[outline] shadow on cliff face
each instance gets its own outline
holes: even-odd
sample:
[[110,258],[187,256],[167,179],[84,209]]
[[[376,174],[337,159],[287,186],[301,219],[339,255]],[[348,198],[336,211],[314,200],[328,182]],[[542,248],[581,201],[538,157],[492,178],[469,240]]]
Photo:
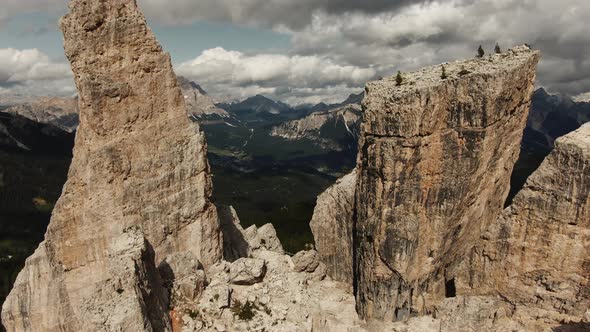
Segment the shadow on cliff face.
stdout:
[[557,327],[552,330],[554,332],[586,332],[590,331],[590,324],[588,323],[569,323]]
[[221,206],[217,205],[218,213],[223,237],[224,259],[230,262],[232,262],[242,257],[248,257],[250,246],[244,237],[243,232],[239,230],[237,225],[234,222],[234,217],[232,209],[228,206]]
[[558,138],[578,129],[581,125],[590,120],[590,102],[576,102],[563,96],[551,95],[541,88],[535,91],[532,98],[532,102],[528,120],[522,140],[520,157],[514,167],[511,179],[511,188],[505,206],[510,206],[514,197],[523,187],[528,177],[538,168],[545,158],[553,149],[554,141]]

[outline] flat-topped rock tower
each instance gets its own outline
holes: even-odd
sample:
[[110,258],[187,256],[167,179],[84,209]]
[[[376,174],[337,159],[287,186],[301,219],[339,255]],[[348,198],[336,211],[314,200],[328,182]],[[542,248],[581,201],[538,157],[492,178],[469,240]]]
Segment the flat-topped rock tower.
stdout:
[[362,317],[386,320],[402,320],[413,315],[431,313],[440,301],[456,294],[455,269],[479,239],[484,229],[497,219],[503,208],[508,193],[511,171],[518,156],[534,87],[536,66],[541,54],[526,47],[517,47],[505,53],[482,58],[444,64],[447,77],[442,79],[442,65],[429,67],[416,72],[403,74],[403,81],[399,85],[394,76],[367,84],[357,166],[358,178],[356,190],[354,227],[354,281],[358,312]]

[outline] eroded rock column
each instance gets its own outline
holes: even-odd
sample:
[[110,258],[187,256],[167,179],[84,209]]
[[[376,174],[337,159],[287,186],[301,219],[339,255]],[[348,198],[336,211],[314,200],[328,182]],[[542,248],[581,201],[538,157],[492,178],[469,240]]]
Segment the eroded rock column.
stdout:
[[442,66],[429,67],[417,72],[405,74],[402,84],[398,86],[394,76],[367,84],[358,161],[358,181],[356,190],[354,244],[354,279],[358,312],[365,318],[400,320],[412,314],[428,314],[441,299],[455,295],[454,275],[456,266],[479,238],[483,229],[496,219],[502,210],[509,188],[510,174],[518,155],[534,86],[535,70],[540,54],[522,46],[502,55],[445,64],[447,79],[441,79]]
[[[45,240],[28,260],[3,308],[2,319],[9,331],[59,331],[104,330],[100,317],[87,318],[92,308],[110,307],[119,294],[129,294],[134,285],[117,287],[118,277],[108,267],[119,247],[115,240],[132,227],[137,229],[153,252],[155,265],[174,252],[191,252],[206,267],[221,259],[222,245],[216,209],[210,201],[211,182],[204,135],[187,117],[185,105],[168,54],[164,52],[148,27],[134,0],[71,0],[69,6],[71,12],[62,19],[61,24],[65,39],[65,52],[71,63],[79,95],[80,123],[76,139],[73,160],[63,192],[54,210]],[[141,297],[134,301],[131,296],[121,309],[120,321],[113,321],[106,330],[124,329],[123,321],[143,319],[136,330],[149,331],[167,329],[169,319],[153,305],[141,306]],[[150,283],[144,272],[138,272],[138,282]],[[148,317],[156,316],[165,323],[154,325]],[[149,287],[162,287],[156,283]]]

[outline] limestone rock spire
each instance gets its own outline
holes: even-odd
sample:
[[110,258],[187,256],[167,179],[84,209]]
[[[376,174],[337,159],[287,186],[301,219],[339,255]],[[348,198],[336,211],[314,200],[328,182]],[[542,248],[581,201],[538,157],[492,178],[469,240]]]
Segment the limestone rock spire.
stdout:
[[[126,329],[125,321],[143,320],[136,325],[147,331],[167,329],[169,324],[165,305],[152,305],[157,301],[151,298],[160,292],[157,274],[152,267],[174,252],[192,252],[206,267],[221,259],[222,244],[216,208],[210,201],[212,189],[211,176],[206,154],[207,148],[203,133],[187,117],[186,107],[168,54],[164,52],[149,28],[135,0],[72,0],[69,5],[70,11],[61,21],[65,42],[65,51],[73,70],[79,96],[80,124],[76,138],[73,159],[62,195],[55,208],[44,241],[28,260],[3,308],[2,317],[8,331],[64,331]],[[118,255],[121,251],[121,241],[125,242],[137,256]],[[134,266],[135,272],[111,269],[114,260],[122,266]],[[114,316],[105,329],[102,320]],[[122,273],[132,273],[135,277],[123,278]],[[125,237],[132,229],[135,235],[130,239]],[[124,307],[118,300],[127,296]],[[130,297],[140,289],[146,291]]]

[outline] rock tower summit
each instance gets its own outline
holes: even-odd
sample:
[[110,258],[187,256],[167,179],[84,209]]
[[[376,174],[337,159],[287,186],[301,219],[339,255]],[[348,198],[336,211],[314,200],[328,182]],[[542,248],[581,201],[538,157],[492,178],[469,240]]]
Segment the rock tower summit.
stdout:
[[359,147],[354,229],[354,282],[359,314],[364,317],[387,320],[403,320],[411,315],[431,313],[443,298],[455,295],[454,274],[457,266],[476,242],[486,227],[497,219],[503,208],[508,193],[511,172],[518,155],[534,86],[536,66],[541,54],[526,47],[517,47],[503,54],[444,64],[447,78],[442,79],[442,66],[428,67],[416,72],[403,74],[401,84],[393,77],[369,83],[363,103],[364,114]]

